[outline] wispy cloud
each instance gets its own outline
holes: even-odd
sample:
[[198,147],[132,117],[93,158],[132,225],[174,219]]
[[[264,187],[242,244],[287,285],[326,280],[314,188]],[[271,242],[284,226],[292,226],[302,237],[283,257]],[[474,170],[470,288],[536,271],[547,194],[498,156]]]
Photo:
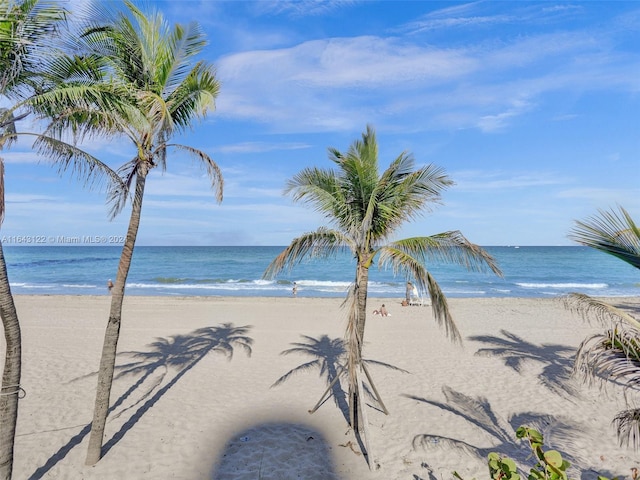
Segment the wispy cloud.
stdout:
[[477,192],[493,190],[504,192],[508,190],[539,187],[543,186],[560,185],[567,185],[570,180],[563,177],[559,177],[555,174],[551,172],[491,172],[479,171],[461,171],[455,172],[452,176],[456,182],[455,189],[464,192]]
[[506,127],[515,119],[536,110],[546,94],[569,91],[573,94],[609,90],[638,91],[637,73],[640,68],[640,55],[632,53],[610,53],[612,39],[603,32],[573,31],[542,33],[448,47],[393,37],[365,36],[306,41],[287,48],[250,51],[224,56],[217,63],[226,94],[218,101],[218,114],[226,118],[250,120],[265,124],[275,131],[298,132],[315,130],[336,131],[348,128],[359,128],[366,122],[394,124],[410,123],[413,128],[476,128],[488,132]]
[[493,3],[490,12],[486,2],[473,2],[436,10],[422,16],[414,21],[409,22],[402,27],[402,31],[415,34],[445,29],[471,29],[484,28],[511,24],[554,23],[569,16],[574,17],[582,11],[582,6],[574,4],[555,5],[537,4],[530,5],[513,3],[504,3],[509,6],[506,13],[496,12],[495,7],[501,5]]
[[624,206],[629,209],[640,208],[640,201],[637,200],[631,201],[630,200],[637,197],[637,191],[627,189],[615,188],[583,187],[575,187],[577,188],[565,189],[556,194],[558,198],[567,199],[574,199],[585,200],[592,204],[598,205],[598,208],[602,208],[619,203],[621,199],[625,199]]
[[256,2],[256,9],[259,13],[266,14],[271,14],[278,15],[283,14],[294,18],[299,17],[317,16],[324,15],[357,3],[355,0],[299,0],[297,1],[264,1]]
[[298,150],[310,148],[310,145],[302,143],[277,143],[255,142],[244,142],[236,144],[219,146],[215,150],[221,153],[230,154],[260,153],[276,151],[294,150]]

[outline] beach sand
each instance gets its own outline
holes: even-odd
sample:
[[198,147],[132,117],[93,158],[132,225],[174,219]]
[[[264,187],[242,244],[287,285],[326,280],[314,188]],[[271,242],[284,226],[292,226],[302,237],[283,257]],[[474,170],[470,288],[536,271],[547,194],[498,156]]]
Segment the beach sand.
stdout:
[[[620,389],[589,387],[568,376],[576,347],[586,335],[600,331],[599,326],[586,324],[553,299],[450,299],[450,307],[464,339],[462,347],[451,344],[434,322],[430,307],[401,307],[399,299],[370,299],[369,311],[386,302],[391,317],[370,316],[367,321],[364,356],[371,361],[368,368],[390,415],[386,415],[370,399],[368,411],[371,470],[345,420],[344,398],[329,398],[313,415],[308,413],[327,389],[327,376],[336,365],[346,321],[341,299],[194,297],[126,297],[118,352],[137,352],[137,356],[120,354],[118,376],[114,382],[103,459],[93,467],[84,465],[94,398],[97,369],[109,307],[109,296],[16,296],[23,337],[23,386],[27,396],[20,401],[14,465],[14,479],[155,479],[214,480],[451,479],[454,469],[466,478],[488,479],[485,457],[490,450],[509,455],[529,468],[532,464],[527,447],[515,438],[515,430],[524,423],[543,431],[547,447],[559,449],[572,464],[572,478],[595,479],[597,473],[630,477],[632,467],[640,467],[640,454],[618,444],[611,420],[625,406]],[[209,328],[210,352],[202,358],[184,347],[199,329]],[[252,341],[250,357],[238,342],[231,342],[233,357],[223,347],[230,334],[246,335]],[[624,302],[639,313],[640,298],[611,300],[617,304]],[[278,386],[272,387],[275,381],[297,367],[301,367]],[[299,343],[307,353],[282,353]],[[343,394],[344,383],[333,390]]]

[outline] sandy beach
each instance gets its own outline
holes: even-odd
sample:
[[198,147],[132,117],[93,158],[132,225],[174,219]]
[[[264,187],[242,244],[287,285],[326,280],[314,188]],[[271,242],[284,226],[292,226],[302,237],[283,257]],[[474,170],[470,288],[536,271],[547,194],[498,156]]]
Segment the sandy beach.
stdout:
[[[625,406],[621,390],[590,388],[569,377],[573,353],[584,337],[601,329],[581,321],[554,299],[450,299],[451,309],[464,339],[462,347],[450,344],[435,323],[429,307],[401,307],[398,299],[370,299],[369,311],[386,302],[391,317],[369,316],[364,351],[374,381],[390,414],[386,416],[372,399],[368,410],[371,470],[346,422],[342,387],[313,414],[307,413],[321,397],[337,367],[346,318],[341,299],[197,297],[126,297],[119,347],[118,374],[114,384],[103,459],[92,468],[84,465],[98,364],[109,307],[108,296],[16,296],[23,337],[23,386],[27,396],[20,401],[14,464],[14,479],[88,479],[281,480],[452,479],[454,469],[465,478],[488,479],[485,457],[490,450],[506,454],[531,467],[528,449],[515,438],[515,429],[524,424],[541,429],[548,447],[559,449],[572,464],[572,478],[595,479],[597,474],[630,478],[632,467],[640,467],[640,454],[618,445],[611,419]],[[196,354],[185,346],[198,337],[210,347],[206,355]],[[612,304],[624,303],[638,313],[640,298],[612,299]],[[272,384],[292,370],[296,370],[276,387]]]

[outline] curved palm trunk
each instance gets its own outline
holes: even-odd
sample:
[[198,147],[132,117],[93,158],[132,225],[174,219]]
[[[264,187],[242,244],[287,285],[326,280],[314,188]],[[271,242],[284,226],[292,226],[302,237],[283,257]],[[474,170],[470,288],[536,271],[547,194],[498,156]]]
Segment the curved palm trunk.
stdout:
[[137,173],[135,195],[133,200],[130,220],[118,267],[115,284],[111,292],[112,296],[110,312],[105,334],[101,359],[99,368],[93,419],[86,461],[86,465],[93,465],[101,459],[104,433],[109,407],[111,389],[113,381],[118,340],[121,322],[121,318],[126,282],[131,263],[134,248],[140,221],[143,196],[148,168],[145,164]]
[[0,314],[4,328],[6,344],[6,351],[0,398],[0,479],[9,480],[12,476],[15,433],[17,421],[21,373],[21,335],[19,321],[10,288],[6,267],[6,263],[1,242],[0,243]]

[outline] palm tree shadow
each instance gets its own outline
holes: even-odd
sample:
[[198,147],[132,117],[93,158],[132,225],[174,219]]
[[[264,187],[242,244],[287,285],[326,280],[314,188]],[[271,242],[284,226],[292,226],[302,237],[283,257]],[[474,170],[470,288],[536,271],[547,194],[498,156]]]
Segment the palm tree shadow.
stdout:
[[579,396],[572,377],[573,357],[575,349],[568,346],[556,344],[542,344],[538,345],[531,343],[512,333],[503,330],[499,331],[505,338],[490,335],[472,336],[469,340],[482,342],[494,346],[490,348],[480,348],[475,355],[500,357],[504,359],[505,365],[520,373],[524,364],[529,362],[540,363],[543,367],[542,371],[538,376],[539,381],[552,392],[568,399]]
[[[142,417],[172,387],[190,370],[211,351],[223,354],[229,361],[232,359],[235,347],[241,348],[250,357],[253,340],[247,334],[251,326],[235,327],[230,322],[218,326],[201,328],[187,335],[177,335],[166,338],[160,338],[148,345],[150,350],[135,352],[124,352],[118,355],[131,357],[133,361],[116,367],[116,380],[132,376],[138,378],[114,403],[108,410],[111,420],[120,417],[130,410],[138,407],[135,411],[114,435],[101,448],[103,457]],[[92,424],[88,424],[56,452],[30,476],[29,480],[40,479],[59,462],[90,433]],[[146,383],[150,383],[139,399],[114,414],[135,392],[143,387]],[[167,375],[174,371],[173,378],[161,387]],[[152,378],[154,373],[160,369],[163,371],[158,378]]]
[[[525,424],[541,432],[545,432],[545,436],[552,431],[555,442],[566,444],[574,437],[575,429],[562,420],[551,415],[543,415],[528,412],[511,416],[507,421],[495,413],[487,399],[483,397],[471,397],[445,386],[442,390],[446,400],[445,403],[411,395],[404,395],[405,397],[434,406],[462,418],[487,434],[493,444],[489,447],[479,447],[463,440],[450,437],[428,434],[421,434],[414,436],[412,443],[414,449],[419,447],[427,450],[433,448],[446,448],[450,450],[460,450],[479,459],[485,459],[490,452],[496,452],[503,456],[509,456],[521,464],[529,460],[531,456],[531,451],[520,447],[516,442],[516,429]],[[565,452],[564,456],[572,463],[576,462],[575,458]]]
[[[293,347],[282,352],[281,355],[300,354],[311,357],[310,361],[302,364],[290,370],[274,382],[273,387],[281,385],[295,374],[311,370],[318,369],[320,378],[324,377],[327,387],[332,392],[317,407],[323,404],[332,396],[336,405],[343,415],[348,424],[349,420],[349,409],[347,399],[347,394],[342,387],[339,377],[346,373],[347,353],[345,341],[341,338],[331,338],[325,335],[315,338],[305,335],[301,335],[304,342],[292,342]],[[384,362],[363,359],[363,363],[370,365],[376,365],[406,373],[407,371]],[[370,399],[375,399],[369,386],[365,384],[365,391]]]
[[640,317],[640,303],[631,303],[628,301],[625,303],[611,303],[614,307],[622,311],[624,311],[637,318]]

